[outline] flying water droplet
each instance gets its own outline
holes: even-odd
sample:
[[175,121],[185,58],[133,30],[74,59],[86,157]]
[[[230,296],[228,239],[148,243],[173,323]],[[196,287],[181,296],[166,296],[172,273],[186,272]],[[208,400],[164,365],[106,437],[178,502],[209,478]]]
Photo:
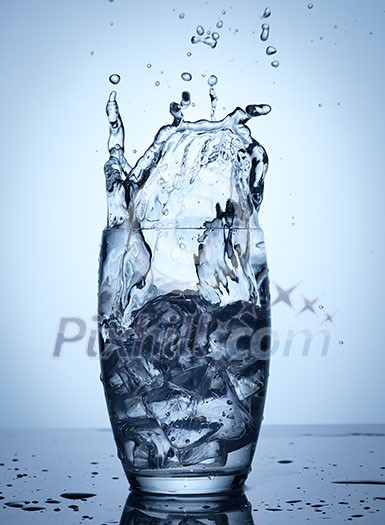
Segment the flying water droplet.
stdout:
[[273,61],[271,64],[272,67],[277,68],[278,68],[280,64],[279,61]]
[[226,10],[222,10],[222,15],[226,15]]
[[94,51],[92,49],[90,52],[91,57],[92,56],[94,55]]
[[277,53],[277,49],[272,46],[268,46],[266,49],[266,53],[268,56],[275,55],[273,54]]
[[112,74],[111,76],[110,74],[109,80],[112,84],[116,85],[120,82],[121,78],[120,75],[116,74]]
[[192,79],[192,75],[188,72],[184,72],[181,74],[181,78],[185,81],[191,81]]
[[155,84],[155,86],[158,86],[156,87],[160,86],[160,82],[158,81],[156,81]]
[[191,57],[192,53],[191,52],[187,52],[187,56],[190,57]]
[[152,66],[151,62],[150,64],[149,62],[147,65],[147,68],[151,68]]
[[315,6],[313,5],[315,4],[309,3],[307,7],[309,8],[307,9],[311,9]]
[[270,27],[268,24],[262,24],[262,31],[260,37],[261,41],[267,41],[269,37]]
[[216,27],[219,29],[221,29],[223,26],[223,22],[221,19],[217,21]]
[[268,7],[266,7],[262,16],[264,17],[262,18],[267,18],[271,16],[271,9]]
[[344,341],[343,340],[339,340],[338,343],[339,345],[343,345],[344,343]]
[[180,20],[181,19],[185,18],[185,13],[181,12],[179,15]]
[[197,25],[196,32],[199,36],[203,36],[204,34],[204,30],[203,26],[199,25],[198,27]]
[[213,32],[212,35],[213,40],[217,41],[220,37],[220,36],[217,32]]
[[208,80],[207,82],[210,87],[211,85],[211,87],[217,84],[218,80],[218,79],[215,75],[211,75]]

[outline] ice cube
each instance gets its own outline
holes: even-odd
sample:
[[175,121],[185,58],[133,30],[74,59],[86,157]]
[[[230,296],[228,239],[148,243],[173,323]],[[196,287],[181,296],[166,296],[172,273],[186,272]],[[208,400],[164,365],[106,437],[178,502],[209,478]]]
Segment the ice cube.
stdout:
[[177,455],[181,465],[186,466],[201,464],[206,464],[214,466],[224,466],[226,463],[226,455],[221,444],[217,441],[211,441],[207,443],[205,442],[189,448],[185,448],[177,451]]
[[121,427],[127,441],[132,441],[135,445],[132,452],[133,458],[133,463],[134,467],[139,469],[154,468],[156,469],[164,467],[167,461],[168,455],[172,454],[170,443],[156,420],[148,418],[143,418],[131,419]]
[[143,400],[148,412],[157,420],[160,425],[167,425],[174,421],[187,417],[191,417],[194,414],[195,404],[192,396],[185,393],[169,389],[166,385],[161,388],[156,389],[144,396]]
[[121,378],[128,391],[133,395],[150,389],[151,388],[159,387],[163,381],[161,374],[154,366],[154,365],[147,360],[142,355],[131,359],[126,362],[125,366],[118,368],[117,372]]
[[165,433],[173,447],[180,449],[183,448],[189,447],[208,440],[208,438],[217,432],[221,425],[218,421],[208,422],[206,418],[204,416],[200,417],[192,417],[174,421],[170,425],[166,425],[164,428]]
[[243,401],[255,394],[263,388],[264,384],[263,379],[263,375],[261,370],[257,370],[256,373],[248,377],[244,377],[243,375],[234,375],[227,369],[227,374],[233,386],[239,400]]

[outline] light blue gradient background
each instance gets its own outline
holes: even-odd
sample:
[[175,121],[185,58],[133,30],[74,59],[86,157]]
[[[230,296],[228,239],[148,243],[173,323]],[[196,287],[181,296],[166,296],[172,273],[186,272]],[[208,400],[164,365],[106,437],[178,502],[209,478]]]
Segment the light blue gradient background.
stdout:
[[[280,303],[273,310],[274,328],[283,342],[289,329],[330,330],[331,342],[327,357],[321,357],[316,343],[307,358],[301,355],[301,339],[286,358],[281,345],[273,357],[265,421],[269,423],[385,423],[384,276],[384,90],[385,6],[384,1],[315,0],[311,11],[304,0],[273,0],[268,3],[272,11],[270,44],[278,48],[279,69],[272,68],[259,37],[262,13],[267,4],[255,0],[219,1],[37,0],[14,0],[0,4],[1,94],[1,282],[0,427],[97,427],[108,425],[97,359],[86,357],[86,340],[64,346],[61,358],[52,358],[60,317],[80,317],[87,322],[87,336],[95,325],[99,241],[106,214],[103,167],[106,158],[107,125],[104,110],[110,89],[109,74],[119,73],[122,78],[117,90],[126,129],[126,152],[131,164],[150,143],[158,127],[169,121],[168,104],[179,97],[181,90],[188,88],[196,105],[185,113],[190,120],[209,116],[208,86],[201,73],[218,75],[218,118],[239,105],[268,102],[274,109],[269,116],[249,122],[253,135],[268,149],[270,164],[261,219],[265,232],[272,282],[285,287],[301,283],[293,296],[293,310]],[[213,28],[219,17],[225,22],[217,49],[189,43],[197,25]],[[298,315],[304,297],[319,298],[316,316],[308,312]],[[330,313],[336,312],[333,324],[324,324],[320,304]],[[188,84],[179,77],[184,70],[192,73],[194,79]]]

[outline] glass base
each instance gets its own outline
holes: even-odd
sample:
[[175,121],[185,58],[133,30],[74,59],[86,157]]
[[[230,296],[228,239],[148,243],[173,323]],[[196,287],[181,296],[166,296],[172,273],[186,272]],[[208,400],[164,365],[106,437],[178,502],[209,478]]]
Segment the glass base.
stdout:
[[188,477],[154,476],[132,475],[128,477],[132,489],[150,493],[174,495],[193,495],[204,494],[223,493],[232,490],[241,488],[247,476],[247,473],[242,474],[219,475],[209,475]]

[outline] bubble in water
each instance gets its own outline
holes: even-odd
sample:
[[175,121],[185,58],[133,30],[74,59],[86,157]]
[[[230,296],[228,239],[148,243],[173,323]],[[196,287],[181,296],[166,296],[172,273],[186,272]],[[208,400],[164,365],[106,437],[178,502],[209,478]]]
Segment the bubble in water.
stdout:
[[120,75],[116,74],[112,74],[111,76],[110,74],[109,80],[111,83],[115,85],[119,83],[121,79]]
[[267,18],[271,16],[271,9],[268,7],[266,7],[263,14],[263,18]]
[[309,3],[307,7],[309,8],[307,9],[311,9],[315,6],[311,3]]
[[272,67],[277,68],[278,68],[280,64],[279,61],[273,61],[271,64]]
[[211,75],[208,79],[207,84],[208,82],[208,85],[212,87],[213,86],[217,84],[218,80],[218,79],[215,75]]
[[266,54],[270,56],[275,54],[277,51],[277,49],[272,46],[268,46],[266,49]]
[[217,41],[220,37],[220,36],[217,32],[213,32],[212,35],[213,40]]
[[179,18],[182,19],[185,17],[185,13],[181,12],[179,15]]
[[196,32],[199,36],[203,36],[204,34],[204,30],[203,26],[199,25],[198,27],[197,25]]
[[188,72],[184,72],[181,74],[181,78],[185,81],[191,81],[192,79],[192,75]]
[[262,31],[260,37],[261,40],[263,41],[267,41],[269,37],[269,34],[270,28],[268,24],[262,24]]
[[217,21],[216,27],[219,29],[223,27],[223,22],[221,19]]
[[158,81],[156,81],[155,84],[155,86],[158,86],[156,87],[160,86],[160,82]]

